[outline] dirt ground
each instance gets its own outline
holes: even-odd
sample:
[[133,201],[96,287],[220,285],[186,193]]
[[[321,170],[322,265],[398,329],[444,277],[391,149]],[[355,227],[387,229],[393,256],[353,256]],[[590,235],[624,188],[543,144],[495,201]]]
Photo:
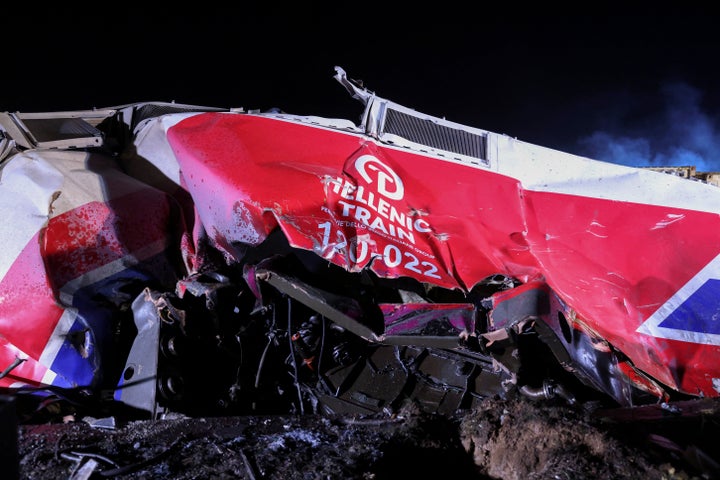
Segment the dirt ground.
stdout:
[[522,398],[485,400],[471,411],[460,412],[451,418],[422,413],[410,406],[394,414],[330,417],[317,415],[203,418],[180,417],[110,424],[112,419],[83,418],[63,423],[19,425],[17,443],[17,478],[30,480],[115,478],[120,479],[335,479],[442,478],[465,479],[700,479],[719,478],[717,436],[720,431],[720,404],[714,399],[674,405],[610,410]]

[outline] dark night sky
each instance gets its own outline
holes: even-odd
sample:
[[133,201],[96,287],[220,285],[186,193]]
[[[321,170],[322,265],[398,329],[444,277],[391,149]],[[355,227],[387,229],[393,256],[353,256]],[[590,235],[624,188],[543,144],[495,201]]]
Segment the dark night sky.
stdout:
[[359,106],[333,78],[335,64],[343,67],[351,78],[360,79],[376,94],[422,112],[553,148],[609,161],[634,165],[696,165],[699,170],[720,170],[720,16],[705,11],[615,10],[579,14],[510,2],[495,6],[479,5],[475,11],[436,1],[433,9],[401,8],[372,3],[374,9],[358,4],[315,11],[304,1],[300,7],[269,7],[252,13],[245,7],[174,11],[110,8],[94,15],[57,7],[38,12],[6,13],[0,111],[44,111],[108,107],[142,101],[162,101],[263,110],[275,106],[289,113],[358,118]]

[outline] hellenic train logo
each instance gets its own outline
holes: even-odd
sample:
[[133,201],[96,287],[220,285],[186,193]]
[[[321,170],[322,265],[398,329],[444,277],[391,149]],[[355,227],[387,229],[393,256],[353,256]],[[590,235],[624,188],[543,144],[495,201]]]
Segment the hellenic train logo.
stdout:
[[656,337],[701,344],[720,345],[720,255],[718,255],[665,303],[638,328],[637,332],[651,335]]
[[[355,167],[365,182],[372,185],[374,175],[377,179],[377,192],[387,198],[394,200],[399,200],[403,198],[404,194],[404,187],[402,182],[398,175],[390,168],[374,156],[365,154],[359,157],[355,160]],[[373,172],[372,176],[370,172]]]

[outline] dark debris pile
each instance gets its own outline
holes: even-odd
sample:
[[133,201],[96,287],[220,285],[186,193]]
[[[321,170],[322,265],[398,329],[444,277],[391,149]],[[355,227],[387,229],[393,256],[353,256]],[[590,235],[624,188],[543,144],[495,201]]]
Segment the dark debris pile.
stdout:
[[[20,425],[18,441],[18,478],[30,480],[63,479],[166,479],[230,478],[249,479],[350,479],[425,478],[451,473],[454,479],[494,479],[597,478],[630,479],[645,478],[670,479],[713,478],[718,473],[709,446],[695,445],[695,459],[684,454],[687,449],[672,441],[680,438],[681,425],[675,422],[670,430],[666,421],[623,418],[619,413],[608,414],[552,403],[540,403],[519,397],[515,399],[488,399],[474,409],[451,417],[424,413],[408,405],[397,413],[356,416],[283,415],[194,418],[179,416],[155,420],[132,421],[112,427],[91,417],[63,423]],[[685,423],[687,429],[717,428],[717,406]],[[703,459],[696,454],[706,448]],[[665,439],[664,449],[658,439]]]

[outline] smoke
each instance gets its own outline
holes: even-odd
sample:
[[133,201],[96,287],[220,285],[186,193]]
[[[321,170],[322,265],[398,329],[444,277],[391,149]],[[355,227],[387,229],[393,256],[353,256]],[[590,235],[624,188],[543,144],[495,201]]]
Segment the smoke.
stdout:
[[[649,166],[695,166],[697,171],[708,172],[720,171],[720,132],[716,120],[702,110],[702,94],[695,88],[684,83],[671,83],[663,86],[660,91],[661,112],[645,117],[640,121],[629,113],[621,119],[606,119],[605,122],[614,125],[609,131],[597,131],[589,136],[581,138],[578,143],[583,155],[603,161],[636,167]],[[633,118],[631,125],[628,118]]]

